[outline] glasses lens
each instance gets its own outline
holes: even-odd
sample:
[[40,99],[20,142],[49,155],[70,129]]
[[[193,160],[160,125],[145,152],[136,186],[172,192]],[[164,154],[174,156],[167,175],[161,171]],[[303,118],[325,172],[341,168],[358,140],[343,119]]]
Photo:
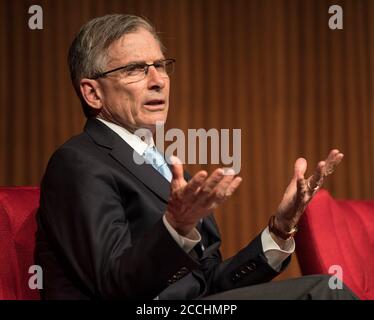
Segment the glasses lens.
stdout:
[[[144,79],[145,78],[147,73],[150,66],[145,64],[141,64],[137,65],[131,66],[131,68],[127,68],[124,70],[124,74],[126,81],[127,84],[140,81]],[[152,66],[157,70],[158,74],[162,77],[167,77],[173,73],[174,69],[174,62],[176,62],[172,59],[168,59],[166,60],[158,61],[151,65]]]
[[174,62],[176,61],[172,60],[165,60],[165,71],[167,75],[169,75],[173,74],[174,70]]
[[123,75],[125,78],[127,82],[134,82],[142,80],[145,76],[145,69],[148,67],[144,64],[135,64],[127,66],[124,70],[123,68]]
[[166,60],[164,60],[156,62],[153,65],[156,69],[159,75],[163,77],[166,77],[173,73],[173,63],[174,61],[170,59]]

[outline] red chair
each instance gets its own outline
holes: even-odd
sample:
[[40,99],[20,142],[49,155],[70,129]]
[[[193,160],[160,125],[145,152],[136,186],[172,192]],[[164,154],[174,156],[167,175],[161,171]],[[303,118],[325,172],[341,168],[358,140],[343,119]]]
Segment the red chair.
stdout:
[[[328,274],[330,266],[337,265],[342,267],[344,283],[349,287],[362,299],[374,299],[374,201],[333,200],[327,191],[320,190],[308,207],[299,224],[300,232],[295,236],[297,254],[301,270],[304,275],[311,274]],[[40,298],[38,290],[29,288],[28,283],[32,274],[28,273],[30,266],[34,264],[34,256],[36,223],[35,216],[39,203],[39,187],[0,187],[0,299],[36,300]]]
[[[374,299],[374,201],[334,200],[326,190],[320,190],[308,207],[299,224],[299,231],[295,238],[297,255],[301,270],[304,275],[315,274],[329,274],[329,268],[334,265],[341,266],[343,282],[362,299]],[[331,269],[330,274],[336,274]]]
[[30,289],[28,284],[30,278],[33,274],[29,274],[29,269],[34,263],[34,256],[36,224],[35,214],[39,205],[39,188],[35,187],[0,187],[0,299],[25,300],[35,300],[40,299],[39,293],[37,289]]

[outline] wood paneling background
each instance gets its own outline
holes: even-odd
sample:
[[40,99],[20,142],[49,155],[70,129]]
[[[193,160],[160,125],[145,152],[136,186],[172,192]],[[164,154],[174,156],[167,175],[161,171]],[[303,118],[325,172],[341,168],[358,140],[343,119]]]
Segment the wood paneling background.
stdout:
[[[83,23],[96,16],[114,12],[138,14],[148,17],[156,26],[168,50],[168,56],[178,59],[172,86],[172,105],[168,121],[169,126],[183,129],[194,128],[240,128],[242,132],[242,169],[240,174],[244,180],[240,190],[217,214],[223,238],[223,254],[230,256],[260,232],[271,214],[275,211],[293,171],[293,161],[300,156],[306,157],[310,164],[309,173],[331,148],[336,146],[345,153],[344,161],[326,185],[333,195],[340,198],[368,199],[374,197],[374,116],[373,93],[374,57],[374,0],[368,0],[154,0],[51,0],[47,1],[1,0],[0,35],[0,185],[38,185],[48,160],[54,149],[72,135],[81,131],[84,121],[78,100],[70,83],[66,61],[67,50],[75,34]],[[332,31],[328,27],[328,7],[333,4],[340,4],[344,11],[344,29]],[[28,7],[37,3],[43,7],[44,30],[29,30],[28,25]],[[300,275],[295,258],[293,264],[280,278]],[[205,166],[189,166],[190,171],[195,172]]]

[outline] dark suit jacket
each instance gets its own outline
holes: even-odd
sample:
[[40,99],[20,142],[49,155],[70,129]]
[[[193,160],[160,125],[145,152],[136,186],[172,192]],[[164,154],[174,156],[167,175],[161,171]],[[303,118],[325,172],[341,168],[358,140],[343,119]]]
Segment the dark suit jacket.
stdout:
[[[59,148],[50,159],[41,186],[40,208],[37,216],[38,226],[36,252],[36,262],[43,267],[44,279],[44,288],[41,293],[45,299],[152,299],[157,296],[161,299],[191,299],[226,290],[263,282],[271,280],[277,273],[269,266],[263,253],[260,234],[249,245],[233,257],[223,262],[219,251],[220,236],[213,217],[206,217],[198,227],[205,250],[199,244],[188,254],[180,248],[164,226],[162,219],[169,196],[169,183],[150,165],[136,165],[133,160],[133,149],[108,127],[96,119],[89,119],[82,134],[72,138]],[[283,264],[283,268],[289,263],[288,259]]]

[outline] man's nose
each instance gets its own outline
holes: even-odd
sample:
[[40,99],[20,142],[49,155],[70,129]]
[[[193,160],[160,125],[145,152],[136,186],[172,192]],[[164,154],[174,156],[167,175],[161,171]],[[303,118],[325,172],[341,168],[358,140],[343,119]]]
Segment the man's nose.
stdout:
[[152,90],[162,89],[165,85],[165,83],[166,79],[160,74],[154,66],[150,66],[148,70],[147,76],[148,82],[148,88]]

